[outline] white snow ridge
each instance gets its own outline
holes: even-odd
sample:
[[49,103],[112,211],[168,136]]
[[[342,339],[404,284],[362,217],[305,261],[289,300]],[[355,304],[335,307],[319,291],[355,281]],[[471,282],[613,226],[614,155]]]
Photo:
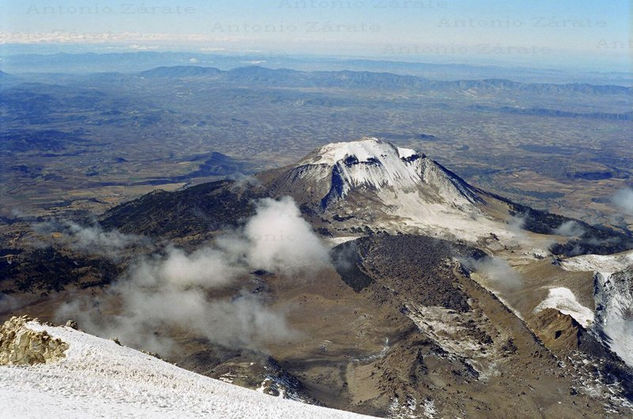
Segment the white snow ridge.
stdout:
[[99,338],[67,327],[50,327],[32,321],[26,324],[28,328],[36,331],[45,330],[52,336],[69,344],[65,359],[53,363],[25,366],[0,366],[0,417],[20,418],[25,417],[41,418],[140,417],[175,417],[248,418],[349,418],[362,416],[348,412],[340,411],[273,397],[196,374],[135,350],[117,345],[112,341]]
[[633,265],[633,251],[629,251],[610,255],[600,255],[590,254],[568,258],[561,263],[562,268],[569,271],[576,271],[599,272],[605,275],[609,275],[613,273],[621,271]]
[[617,254],[609,255],[597,255],[591,254],[569,258],[560,264],[563,269],[571,271],[594,271],[594,300],[596,308],[594,328],[600,337],[606,336],[606,345],[630,366],[633,366],[633,250]]
[[565,287],[554,287],[549,289],[549,296],[539,304],[534,310],[534,312],[538,312],[548,308],[556,309],[562,313],[570,316],[573,318],[584,327],[589,327],[594,320],[594,314],[592,310],[582,305],[577,301],[576,297],[570,289]]

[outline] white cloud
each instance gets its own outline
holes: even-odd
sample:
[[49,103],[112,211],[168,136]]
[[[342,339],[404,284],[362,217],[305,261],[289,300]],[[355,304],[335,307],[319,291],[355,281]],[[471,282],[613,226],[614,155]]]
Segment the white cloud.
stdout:
[[612,201],[617,208],[622,212],[627,215],[633,215],[633,189],[629,188],[625,188],[616,192],[612,197]]
[[585,229],[579,224],[575,221],[571,220],[561,224],[561,225],[552,232],[555,234],[570,237],[577,237],[581,236],[585,233]]
[[250,243],[248,254],[248,260],[251,266],[271,271],[292,274],[302,270],[312,270],[321,268],[329,262],[328,250],[313,232],[311,226],[301,216],[300,212],[292,198],[286,196],[280,200],[265,199],[261,201],[257,209],[257,215],[247,222],[243,232]]
[[118,259],[125,253],[126,249],[139,245],[150,245],[149,239],[142,236],[131,234],[125,234],[115,230],[106,231],[98,224],[88,226],[80,225],[71,221],[63,221],[52,221],[34,224],[32,228],[36,232],[47,236],[46,241],[54,234],[58,235],[57,240],[61,241],[64,245],[83,254],[96,255],[116,260]]
[[83,32],[61,31],[53,31],[49,32],[0,32],[0,44],[27,44],[50,43],[92,43],[96,44],[105,43],[135,43],[131,46],[142,48],[154,48],[149,43],[162,43],[166,42],[181,43],[218,42],[228,42],[240,40],[234,37],[223,35],[211,35],[191,33],[187,34],[155,33],[127,32]]
[[522,284],[522,280],[520,275],[503,259],[496,257],[485,257],[479,260],[471,259],[462,260],[461,263],[468,269],[476,272],[482,276],[491,286],[509,289],[519,288]]

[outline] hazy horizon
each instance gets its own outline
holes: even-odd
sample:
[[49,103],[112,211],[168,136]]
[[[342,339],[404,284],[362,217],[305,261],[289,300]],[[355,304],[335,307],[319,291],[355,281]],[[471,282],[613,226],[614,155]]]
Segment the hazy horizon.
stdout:
[[631,72],[631,2],[619,0],[605,5],[590,1],[522,2],[443,0],[396,1],[376,0],[281,0],[264,4],[249,0],[237,2],[217,1],[212,4],[192,0],[176,3],[159,0],[153,2],[91,3],[68,1],[52,3],[39,0],[27,3],[10,0],[5,5],[4,17],[0,22],[0,50],[3,55],[19,53],[171,51],[202,53],[281,55],[303,55],[395,61],[513,66],[601,71]]

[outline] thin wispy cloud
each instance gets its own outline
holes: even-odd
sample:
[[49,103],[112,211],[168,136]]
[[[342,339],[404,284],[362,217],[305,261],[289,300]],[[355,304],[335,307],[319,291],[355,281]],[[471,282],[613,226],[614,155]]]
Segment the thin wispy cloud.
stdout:
[[230,42],[237,41],[241,38],[236,37],[217,35],[211,35],[195,33],[185,34],[157,33],[125,32],[83,32],[61,31],[52,31],[50,32],[0,32],[0,44],[20,44],[43,43],[123,43],[156,42],[192,43],[211,42]]

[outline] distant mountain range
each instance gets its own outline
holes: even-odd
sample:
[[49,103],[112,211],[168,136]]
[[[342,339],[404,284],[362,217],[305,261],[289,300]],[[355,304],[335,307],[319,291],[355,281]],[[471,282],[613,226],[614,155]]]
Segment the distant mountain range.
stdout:
[[591,95],[633,95],[633,88],[614,85],[597,85],[582,83],[556,84],[552,83],[524,83],[503,79],[440,81],[420,77],[382,72],[354,71],[316,71],[310,72],[285,69],[274,69],[258,66],[241,67],[226,71],[212,67],[190,66],[173,66],[171,67],[159,67],[138,73],[141,77],[169,78],[206,77],[229,83],[262,84],[268,86],[336,88],[371,88],[389,90],[406,90],[410,92],[418,90],[504,90],[538,94],[562,94],[577,93]]
[[279,56],[259,54],[244,55],[183,52],[158,52],[154,51],[110,53],[50,53],[50,48],[46,48],[47,53],[17,53],[8,47],[3,47],[2,70],[9,73],[66,73],[83,74],[99,72],[137,72],[160,66],[171,66],[196,65],[208,67],[215,67],[225,70],[251,65],[261,65],[271,68],[287,68],[306,71],[325,70],[350,70],[355,71],[388,72],[406,75],[413,75],[436,80],[489,79],[510,79],[525,82],[559,83],[570,82],[633,86],[633,76],[630,72],[616,71],[565,70],[552,68],[535,68],[513,65],[480,65],[460,63],[421,62],[315,56]]

